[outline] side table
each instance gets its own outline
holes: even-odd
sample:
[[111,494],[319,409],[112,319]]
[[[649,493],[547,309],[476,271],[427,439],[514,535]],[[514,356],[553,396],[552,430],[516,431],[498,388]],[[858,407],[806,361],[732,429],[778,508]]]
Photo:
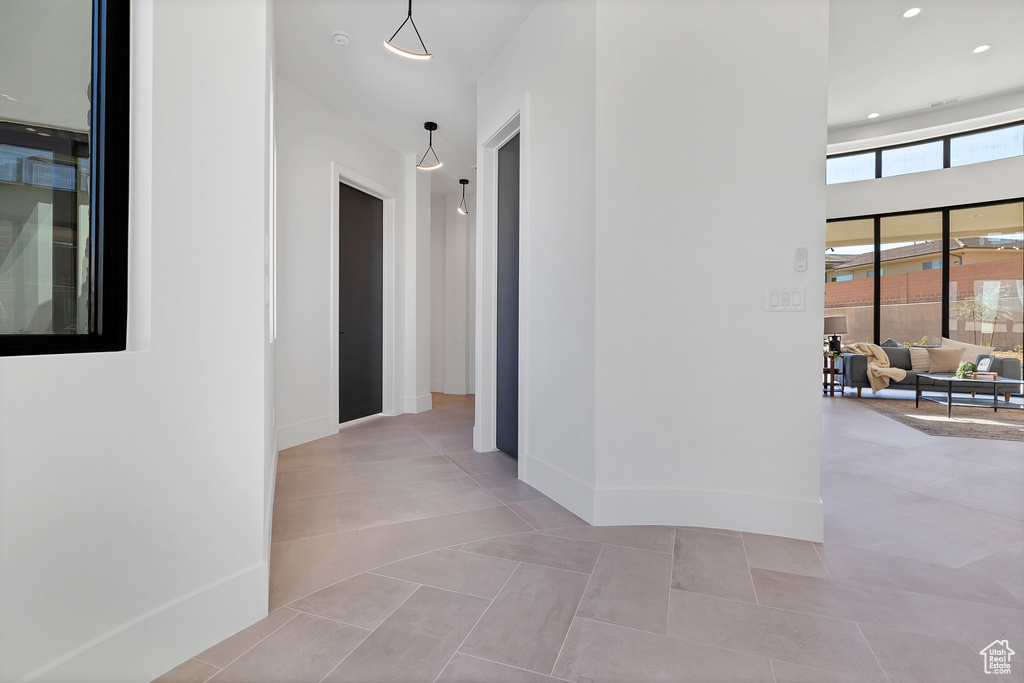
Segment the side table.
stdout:
[[836,396],[836,383],[838,379],[840,395],[843,395],[842,380],[843,374],[841,357],[837,366],[837,357],[824,357],[823,370],[823,394],[832,397]]

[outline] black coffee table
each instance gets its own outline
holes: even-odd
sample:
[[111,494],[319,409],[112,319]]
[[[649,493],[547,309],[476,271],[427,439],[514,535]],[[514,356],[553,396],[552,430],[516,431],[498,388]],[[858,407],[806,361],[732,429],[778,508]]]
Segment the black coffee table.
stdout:
[[[952,406],[965,407],[990,407],[996,412],[999,408],[1008,409],[1024,409],[1024,405],[1013,403],[1008,401],[998,402],[997,384],[1015,384],[1020,385],[1021,381],[1009,378],[997,376],[995,380],[955,378],[952,373],[918,373],[915,379],[915,388],[916,394],[915,407],[919,407],[921,399],[945,404],[947,408],[947,417],[951,417],[951,410]],[[946,395],[939,397],[922,395],[922,388],[919,381],[921,377],[929,378],[936,382],[946,382]],[[954,389],[957,384],[961,385],[960,391],[964,392],[979,393],[991,391],[992,395],[991,401],[987,398],[953,396]]]

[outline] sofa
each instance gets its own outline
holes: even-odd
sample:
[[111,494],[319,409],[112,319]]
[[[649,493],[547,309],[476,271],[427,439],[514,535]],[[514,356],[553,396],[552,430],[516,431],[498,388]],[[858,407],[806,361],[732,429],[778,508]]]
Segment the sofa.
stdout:
[[[844,395],[846,388],[856,389],[859,398],[863,388],[870,388],[867,372],[868,357],[852,353],[842,353],[842,381]],[[890,366],[907,370],[906,378],[898,382],[892,380],[887,388],[915,391],[917,373],[912,369],[910,348],[902,347],[890,347],[882,345],[882,348],[889,358]],[[1013,383],[999,383],[996,388],[996,393],[1006,395],[1008,401],[1009,394],[1021,392],[1022,369],[1020,361],[1013,358],[1004,358],[996,357],[990,370],[1002,377],[1019,380]],[[933,391],[946,391],[947,383],[940,381],[936,382],[929,378],[920,378],[921,389],[927,388]],[[953,390],[957,393],[965,393],[969,391],[966,385],[959,385]],[[976,357],[969,360],[976,361]]]

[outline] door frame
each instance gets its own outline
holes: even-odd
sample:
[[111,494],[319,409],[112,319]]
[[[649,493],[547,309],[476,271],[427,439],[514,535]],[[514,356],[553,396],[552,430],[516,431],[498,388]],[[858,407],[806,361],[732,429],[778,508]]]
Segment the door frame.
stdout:
[[519,252],[519,378],[518,413],[519,477],[523,478],[528,452],[528,336],[527,332],[529,295],[527,259],[529,239],[529,176],[530,132],[528,112],[529,94],[524,92],[520,105],[478,148],[478,169],[480,176],[477,204],[478,217],[476,289],[476,408],[473,435],[474,451],[484,452],[496,449],[497,291],[497,172],[498,150],[516,134],[520,135]]
[[330,239],[331,279],[330,310],[330,342],[331,414],[333,424],[338,424],[340,411],[339,406],[340,381],[339,372],[339,293],[340,271],[339,232],[339,182],[383,201],[383,329],[382,340],[383,374],[382,409],[384,415],[396,415],[395,404],[396,389],[395,385],[396,349],[395,336],[396,282],[395,229],[395,191],[372,180],[336,162],[331,163],[331,194],[332,198]]

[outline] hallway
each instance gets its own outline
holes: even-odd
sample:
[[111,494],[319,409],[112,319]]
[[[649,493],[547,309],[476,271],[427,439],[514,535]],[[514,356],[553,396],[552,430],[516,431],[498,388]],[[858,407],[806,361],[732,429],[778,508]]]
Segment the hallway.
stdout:
[[[434,394],[434,409],[424,414],[362,420],[330,437],[280,452],[275,504],[269,617],[161,676],[160,683],[175,681],[606,681],[987,681],[979,650],[998,638],[1014,647],[1024,643],[1024,446],[1019,442],[933,438],[841,399],[825,399],[822,475],[826,544],[718,530],[662,527],[593,528],[516,478],[516,463],[502,454],[472,452],[473,397]],[[999,680],[1024,680],[1024,665],[1013,672]]]

